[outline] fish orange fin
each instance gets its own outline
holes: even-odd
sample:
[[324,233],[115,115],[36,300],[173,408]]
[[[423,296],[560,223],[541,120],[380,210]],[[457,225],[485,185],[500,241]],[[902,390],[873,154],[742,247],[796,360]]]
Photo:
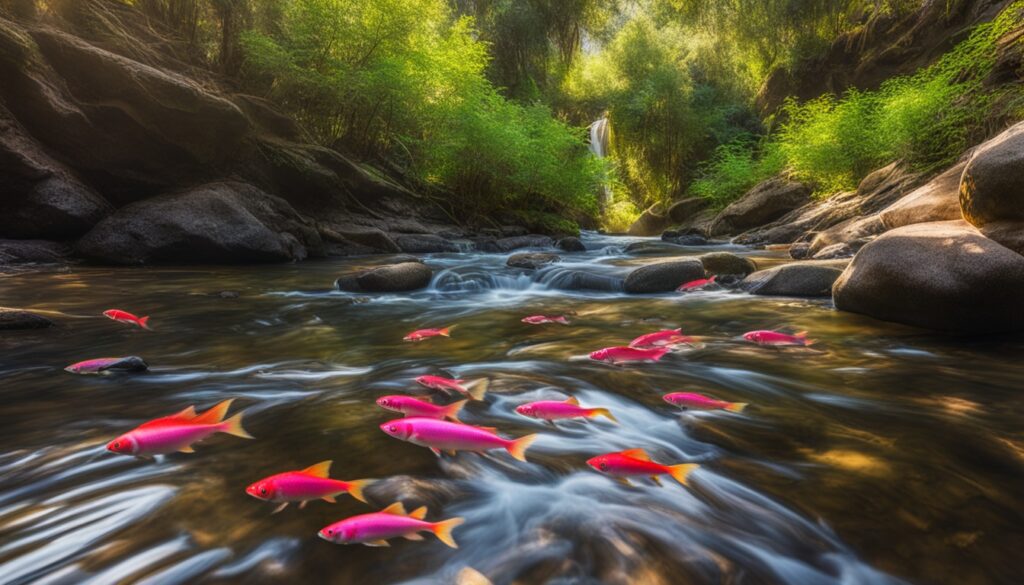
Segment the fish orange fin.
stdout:
[[191,445],[186,445],[177,450],[179,451],[177,452],[184,453],[193,453],[195,452]]
[[148,322],[150,318],[149,316],[145,316],[138,319],[138,322],[141,327],[145,329],[150,329],[149,325],[148,327]]
[[512,441],[507,447],[508,452],[515,458],[521,461],[526,462],[525,452],[530,445],[537,439],[538,435],[536,434],[531,434]]
[[681,464],[667,466],[667,469],[670,475],[677,481],[683,485],[687,485],[687,476],[700,466],[696,464],[685,463]]
[[321,478],[325,478],[329,477],[330,469],[332,464],[332,460],[326,460],[313,465],[301,471],[301,473]]
[[478,401],[482,401],[489,387],[489,380],[486,378],[482,378],[475,381],[466,386],[466,390],[471,398]]
[[244,412],[240,412],[223,423],[224,428],[223,428],[222,432],[241,438],[254,439],[242,426],[242,419]]
[[321,498],[321,499],[327,502],[332,503],[336,503],[336,499],[335,499],[334,495],[326,495]]
[[439,540],[451,548],[459,548],[452,535],[453,529],[464,523],[464,519],[460,517],[456,517],[433,524],[432,530]]
[[401,502],[396,502],[381,511],[381,513],[404,516],[408,515],[407,514],[406,510]]
[[228,399],[221,402],[193,418],[192,421],[196,424],[216,424],[223,421],[234,399]]
[[364,479],[362,480],[354,480],[346,483],[348,484],[347,490],[350,495],[361,502],[367,503],[363,492],[366,487],[373,483],[373,480]]
[[421,506],[408,514],[409,517],[417,519],[423,519],[426,517],[428,510],[426,506]]
[[602,416],[613,422],[617,424],[618,421],[607,408],[594,408],[589,410],[588,416]]
[[380,539],[382,540],[368,541],[363,543],[364,545],[372,547],[390,547],[390,544],[386,540]]
[[461,411],[468,401],[469,400],[462,400],[451,404],[445,407],[444,413],[445,417],[457,422],[461,422],[458,418],[459,411]]
[[190,406],[171,416],[167,417],[169,419],[186,420],[190,420],[196,417],[196,412],[194,406]]
[[579,406],[579,402],[577,398],[573,396],[569,396],[564,402],[564,403],[572,405]]
[[445,452],[448,454],[448,455],[453,457],[457,455],[457,451],[454,449],[450,449]]
[[748,405],[748,403],[741,403],[735,402],[737,403],[731,403],[724,409],[734,412],[742,412]]
[[646,461],[652,461],[649,455],[643,448],[636,448],[638,449],[633,449],[621,451],[619,454],[628,457],[639,460]]
[[653,475],[649,477],[653,483],[658,486],[662,486],[661,482],[658,476]]
[[815,341],[807,339],[808,331],[802,331],[795,334],[794,337],[801,340],[806,347],[815,343]]
[[453,329],[457,326],[453,325],[452,326],[446,327],[439,330],[439,333],[441,336],[450,337],[450,333],[452,329]]
[[406,539],[412,541],[419,541],[424,540],[424,537],[418,533],[412,532],[414,533],[409,533],[403,536]]

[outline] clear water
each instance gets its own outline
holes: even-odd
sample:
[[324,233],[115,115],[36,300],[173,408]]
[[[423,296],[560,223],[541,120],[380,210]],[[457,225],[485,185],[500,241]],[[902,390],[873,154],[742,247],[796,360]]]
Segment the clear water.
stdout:
[[[548,286],[567,268],[617,277],[657,257],[628,258],[620,250],[633,239],[588,235],[589,253],[564,255],[566,261],[531,278],[504,267],[504,255],[451,254],[426,257],[437,273],[429,291],[368,297],[331,291],[332,281],[343,273],[388,261],[385,257],[308,262],[284,266],[109,269],[79,266],[0,274],[0,304],[55,312],[56,330],[0,333],[0,583],[180,583],[213,582],[449,583],[468,565],[498,583],[1020,583],[1022,579],[1024,464],[1022,339],[954,340],[835,311],[828,300],[773,299],[728,292],[629,296],[616,292],[569,292]],[[492,378],[489,397],[466,408],[465,421],[499,428],[505,436],[541,433],[524,465],[501,453],[435,458],[428,450],[387,437],[377,426],[394,417],[373,403],[383,393],[421,393],[411,379],[425,373]],[[195,404],[203,408],[233,396],[255,441],[220,435],[197,445],[195,454],[175,454],[150,463],[104,452],[106,441],[146,420]],[[389,549],[333,545],[315,537],[317,530],[337,520],[397,501],[430,507],[430,519],[464,516],[456,551],[429,537],[421,543],[395,539]],[[245,495],[245,485],[272,473],[304,467],[331,458],[338,479],[381,478],[368,492],[373,508],[347,497],[270,515],[273,506]],[[670,481],[627,488],[589,469],[584,460],[601,453],[642,446],[659,462],[700,462],[688,489]],[[669,356],[658,363],[619,368],[586,360],[587,352],[674,325],[706,339],[704,349]],[[585,405],[609,407],[622,424],[568,422],[553,428],[516,415],[513,407],[528,400],[563,397],[570,392]],[[144,357],[153,369],[140,375],[73,376],[61,368],[84,358],[135,354]],[[663,392],[691,390],[753,405],[743,413],[681,413],[660,400]],[[739,335],[762,327],[811,331],[813,348],[778,351],[744,344]],[[139,331],[99,316],[111,307],[152,315],[153,331]],[[407,345],[400,339],[412,329],[458,324],[452,338]],[[528,326],[518,321],[526,315],[573,313],[573,325]],[[764,266],[783,261],[769,253],[738,250]],[[219,291],[238,291],[239,298],[220,298]],[[706,252],[678,247],[677,254]]]

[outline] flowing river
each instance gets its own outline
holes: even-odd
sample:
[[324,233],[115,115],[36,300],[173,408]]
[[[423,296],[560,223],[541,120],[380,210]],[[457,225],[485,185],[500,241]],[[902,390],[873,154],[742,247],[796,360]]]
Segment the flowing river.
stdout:
[[[563,254],[563,263],[531,275],[505,267],[505,255],[466,253],[426,256],[436,275],[430,289],[410,294],[364,296],[334,291],[333,279],[349,271],[388,262],[385,256],[248,267],[46,268],[2,275],[2,305],[56,312],[56,329],[0,334],[3,424],[0,428],[0,583],[450,583],[467,566],[500,583],[843,583],[1020,583],[1024,542],[1024,456],[1021,339],[970,340],[936,336],[835,311],[828,300],[756,297],[735,292],[647,295],[557,290],[551,285],[571,268],[614,277],[662,256],[624,256],[622,246],[637,239],[586,234],[587,253]],[[503,452],[436,457],[427,449],[394,439],[378,428],[396,416],[373,403],[382,394],[431,394],[412,381],[423,373],[491,379],[489,394],[464,410],[464,422],[498,428],[505,437],[540,433],[523,464]],[[255,441],[220,434],[196,445],[196,452],[144,461],[105,452],[105,443],[146,420],[233,397]],[[430,507],[429,520],[463,516],[456,551],[429,535],[422,541],[391,540],[391,547],[338,546],[319,539],[316,531],[339,519],[380,509],[395,501]],[[334,478],[380,478],[367,492],[370,506],[346,496],[271,515],[274,505],[247,496],[245,486],[272,473],[302,468],[332,458]],[[658,462],[699,462],[687,488],[666,478],[661,487],[644,479],[627,488],[584,464],[593,455],[642,447]],[[704,347],[671,354],[659,362],[618,367],[587,360],[588,352],[676,325],[703,339]],[[514,413],[521,402],[571,395],[587,406],[607,406],[619,420],[544,424]],[[77,377],[62,368],[88,358],[137,354],[151,364],[149,373]],[[695,391],[751,405],[742,413],[680,411],[660,399],[669,391]],[[746,330],[808,330],[815,345],[782,351],[743,342]],[[152,332],[122,325],[100,315],[111,307],[151,316]],[[413,329],[456,324],[452,336],[413,344],[401,341]],[[535,314],[570,314],[572,325],[526,325],[519,319]],[[752,257],[762,267],[784,260],[778,253],[716,246]],[[700,254],[710,248],[665,248],[665,254]]]

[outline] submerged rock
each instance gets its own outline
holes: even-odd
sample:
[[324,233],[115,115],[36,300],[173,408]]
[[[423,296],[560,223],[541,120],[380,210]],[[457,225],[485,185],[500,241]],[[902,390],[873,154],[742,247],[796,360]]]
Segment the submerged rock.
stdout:
[[586,252],[586,247],[579,238],[572,236],[571,236],[560,239],[555,245],[560,249],[567,252]]
[[561,258],[557,254],[551,253],[519,253],[509,257],[507,261],[507,265],[515,268],[531,269],[536,269],[548,264],[560,262]]
[[797,263],[791,263],[752,273],[742,281],[739,288],[752,294],[774,296],[825,297],[830,296],[833,283],[838,279],[842,271],[833,264],[806,261]]
[[834,286],[833,292],[836,308],[886,320],[931,329],[960,333],[997,333],[1024,330],[1024,306],[1021,302],[1021,292],[1024,288],[1024,257],[984,236],[966,222],[958,220],[911,225],[891,230],[862,248]]
[[780,177],[774,177],[759,184],[719,213],[710,228],[710,235],[736,234],[752,228],[764,225],[809,202],[811,191],[807,185]]
[[701,255],[698,259],[702,264],[707,273],[713,275],[740,275],[745,276],[756,271],[756,265],[752,260],[727,252],[714,252]]
[[53,322],[46,318],[26,310],[0,307],[0,330],[13,330],[36,329],[47,328],[52,326]]
[[427,287],[432,279],[433,273],[432,269],[419,262],[405,262],[380,267],[354,275],[343,276],[337,279],[335,284],[338,289],[349,292],[402,292],[416,290]]
[[700,260],[682,260],[678,261],[665,262],[644,266],[636,269],[627,276],[624,282],[624,291],[633,294],[668,292],[673,291],[682,284],[705,277],[705,270]]

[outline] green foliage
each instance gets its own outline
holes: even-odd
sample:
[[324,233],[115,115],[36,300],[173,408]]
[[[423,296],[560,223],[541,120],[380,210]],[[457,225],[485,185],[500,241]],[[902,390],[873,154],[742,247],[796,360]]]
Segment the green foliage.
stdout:
[[361,157],[400,161],[414,175],[453,194],[463,217],[525,207],[538,211],[595,213],[595,193],[607,169],[587,152],[584,131],[556,120],[546,106],[513,103],[501,96],[485,75],[488,59],[487,46],[478,40],[471,18],[454,18],[444,0],[296,0],[285,6],[277,33],[250,31],[243,35],[249,80],[294,114],[322,142],[345,149]]
[[780,172],[784,167],[786,162],[776,142],[768,141],[760,145],[748,137],[718,147],[711,158],[701,166],[701,177],[693,182],[689,188],[689,195],[704,197],[711,200],[714,207],[719,208],[723,207],[758,183]]

